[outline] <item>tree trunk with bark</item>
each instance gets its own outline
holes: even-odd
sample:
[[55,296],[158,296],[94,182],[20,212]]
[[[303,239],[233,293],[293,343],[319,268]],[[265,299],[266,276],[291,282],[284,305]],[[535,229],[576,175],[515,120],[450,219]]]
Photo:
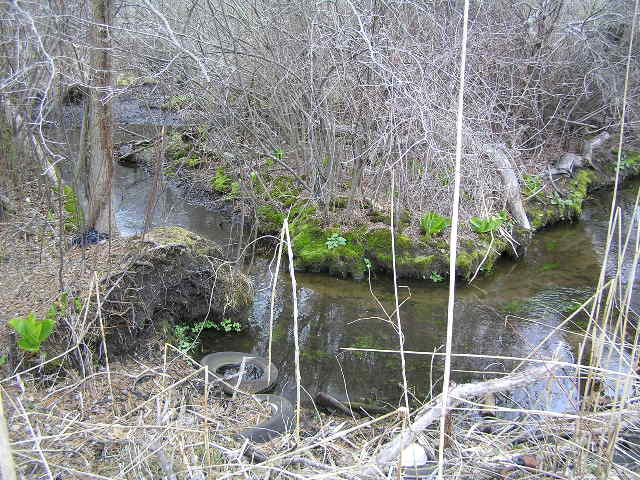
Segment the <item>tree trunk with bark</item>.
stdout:
[[91,4],[93,20],[91,31],[93,49],[91,54],[92,86],[88,109],[84,109],[88,118],[86,136],[87,142],[81,142],[81,148],[87,148],[86,152],[81,152],[77,172],[79,184],[83,185],[82,192],[87,202],[85,219],[87,228],[94,228],[101,232],[115,232],[114,216],[111,199],[113,164],[112,113],[110,101],[103,101],[104,96],[109,93],[112,82],[111,41],[109,27],[112,22],[112,7],[111,0],[92,0]]

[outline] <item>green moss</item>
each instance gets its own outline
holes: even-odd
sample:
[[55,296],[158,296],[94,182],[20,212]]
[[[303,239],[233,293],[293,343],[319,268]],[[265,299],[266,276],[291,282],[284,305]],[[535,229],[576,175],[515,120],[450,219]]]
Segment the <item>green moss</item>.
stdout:
[[256,209],[256,214],[258,221],[260,233],[275,233],[281,229],[285,216],[285,214],[279,211],[274,207],[270,205],[262,205]]
[[186,229],[176,226],[169,226],[156,228],[148,232],[145,237],[145,241],[151,241],[159,245],[176,244],[180,244],[184,245],[191,250],[193,254],[200,255],[204,255],[222,257],[222,251],[219,246],[212,241],[206,239]]
[[566,194],[562,197],[555,191],[552,196],[546,195],[547,196],[538,195],[536,201],[530,202],[527,206],[527,214],[534,229],[539,229],[562,220],[567,220],[577,217],[582,211],[582,205],[588,194],[589,187],[597,178],[595,172],[585,169],[577,170],[576,177],[570,180],[566,183]]
[[299,200],[300,191],[295,182],[291,177],[279,176],[272,181],[270,193],[271,198],[279,202],[286,207],[290,207]]
[[[292,225],[292,245],[295,257],[296,266],[307,271],[318,272],[328,272],[335,275],[350,276],[357,278],[362,278],[366,269],[364,258],[364,250],[359,241],[361,234],[358,230],[343,233],[336,229],[324,229],[314,222],[298,223]],[[341,245],[334,248],[328,248],[326,242],[334,234],[342,235],[346,240],[345,245]]]
[[[366,234],[365,242],[367,249],[382,252],[391,252],[391,234],[390,229],[384,228],[379,228],[371,231]],[[397,251],[414,247],[413,242],[407,235],[397,234],[395,238],[395,246]]]

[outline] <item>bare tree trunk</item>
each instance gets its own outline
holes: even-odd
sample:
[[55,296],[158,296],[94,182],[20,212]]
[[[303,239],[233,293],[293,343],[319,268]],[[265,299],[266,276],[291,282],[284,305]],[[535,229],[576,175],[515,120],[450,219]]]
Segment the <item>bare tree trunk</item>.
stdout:
[[114,216],[112,210],[111,197],[113,165],[112,115],[110,101],[102,102],[103,95],[108,92],[112,82],[111,45],[109,26],[112,22],[112,7],[111,0],[92,0],[91,4],[93,17],[91,32],[94,48],[91,55],[91,63],[93,71],[93,88],[90,100],[89,135],[89,140],[91,152],[87,166],[88,170],[86,177],[88,194],[88,211],[86,216],[87,228],[92,227],[102,232],[112,232],[115,228]]

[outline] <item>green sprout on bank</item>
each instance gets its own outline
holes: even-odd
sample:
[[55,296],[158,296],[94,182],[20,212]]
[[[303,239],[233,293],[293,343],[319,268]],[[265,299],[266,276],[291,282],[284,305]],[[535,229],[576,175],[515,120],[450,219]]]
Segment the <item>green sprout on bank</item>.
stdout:
[[174,325],[175,346],[185,353],[195,348],[200,343],[199,336],[203,330],[213,329],[227,333],[234,332],[238,333],[242,331],[242,326],[239,322],[226,318],[218,323],[211,320],[196,322],[190,325]]
[[347,241],[344,237],[337,233],[333,233],[326,241],[325,243],[328,249],[331,250],[338,247],[346,245]]
[[428,277],[435,283],[439,283],[443,281],[444,279],[444,277],[437,272],[431,272],[430,276]]
[[17,342],[18,346],[22,349],[29,352],[39,352],[42,344],[51,334],[55,327],[57,310],[53,305],[44,319],[37,319],[33,313],[29,313],[26,317],[17,317],[10,319],[8,323],[16,332],[20,337]]
[[479,217],[472,217],[470,220],[470,224],[473,231],[477,233],[485,233],[493,231],[500,227],[504,223],[508,220],[508,213],[503,210],[491,216],[483,218]]
[[68,293],[64,292],[55,300],[46,314],[43,319],[38,319],[32,312],[23,317],[17,317],[10,319],[7,323],[19,336],[17,343],[22,350],[35,353],[39,352],[43,342],[49,337],[55,328],[58,316],[66,315],[70,306],[72,306],[75,313],[81,313],[83,306],[83,300],[79,297],[72,297],[70,303]]
[[430,237],[439,233],[445,228],[451,225],[451,219],[440,215],[434,212],[428,212],[421,217],[420,224],[426,236]]
[[542,182],[540,178],[534,175],[524,174],[523,177],[523,181],[524,185],[523,192],[525,196],[529,197],[541,191],[542,187]]

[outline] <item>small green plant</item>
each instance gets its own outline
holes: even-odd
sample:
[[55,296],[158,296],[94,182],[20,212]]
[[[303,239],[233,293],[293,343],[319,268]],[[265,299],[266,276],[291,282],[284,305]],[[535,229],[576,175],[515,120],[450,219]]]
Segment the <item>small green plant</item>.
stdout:
[[347,242],[345,238],[341,236],[337,233],[333,233],[327,240],[325,243],[328,249],[330,250],[341,246],[345,246]]
[[371,270],[372,266],[372,264],[370,260],[368,258],[364,257],[363,260],[365,265],[368,270]]
[[187,352],[193,348],[197,345],[197,340],[193,338],[190,334],[190,326],[186,325],[176,325],[174,328],[174,334],[176,341],[176,347],[183,352]]
[[8,360],[8,356],[5,354],[4,354],[0,356],[0,366],[4,365],[7,361]]
[[232,319],[226,318],[221,321],[219,325],[220,326],[219,328],[216,326],[217,329],[221,328],[221,329],[228,333],[232,331],[239,332],[243,329],[240,323],[236,321],[234,321],[230,320]]
[[472,217],[470,220],[470,224],[473,231],[477,233],[483,233],[490,232],[499,228],[502,224],[506,222],[508,218],[508,213],[503,210],[489,217],[484,218],[478,217]]
[[212,329],[228,333],[233,332],[241,332],[242,328],[241,324],[226,318],[218,323],[211,320],[196,322],[190,325],[174,325],[175,346],[185,353],[195,348],[199,343],[199,336],[203,330]]
[[[631,168],[637,165],[640,161],[640,153],[623,151],[621,157],[621,167],[625,169]],[[616,156],[618,153],[618,149],[616,148],[611,150]]]
[[430,276],[428,277],[435,283],[439,283],[443,281],[444,279],[444,277],[438,273],[436,272],[431,272]]
[[278,148],[274,150],[274,156],[277,160],[282,161],[285,153],[284,150]]
[[426,236],[430,237],[439,233],[445,228],[451,225],[451,219],[440,215],[434,212],[428,212],[421,217],[420,223],[423,230]]
[[201,167],[202,163],[202,159],[193,153],[192,155],[187,157],[183,157],[179,159],[179,162],[184,164],[185,166],[189,168],[194,169]]
[[540,191],[542,187],[542,183],[539,177],[527,174],[524,174],[523,177],[524,186],[523,191],[524,195],[528,197],[533,195]]
[[[83,220],[82,211],[79,207],[77,196],[75,192],[71,186],[66,185],[62,187],[62,192],[63,208],[66,213],[64,223],[66,231],[72,231],[77,229],[81,225]],[[60,192],[59,186],[54,186],[52,190],[56,193]],[[49,211],[50,218],[53,218],[54,211]]]
[[33,313],[29,313],[26,317],[17,317],[9,320],[8,324],[17,332],[20,337],[17,342],[18,346],[26,351],[33,352],[38,352],[43,342],[49,337],[56,325],[56,316],[57,312],[56,308],[53,304],[51,308],[44,319],[37,319]]
[[211,184],[215,192],[226,193],[230,191],[231,187],[231,178],[226,174],[224,169],[220,167],[216,170],[215,174],[211,180]]

